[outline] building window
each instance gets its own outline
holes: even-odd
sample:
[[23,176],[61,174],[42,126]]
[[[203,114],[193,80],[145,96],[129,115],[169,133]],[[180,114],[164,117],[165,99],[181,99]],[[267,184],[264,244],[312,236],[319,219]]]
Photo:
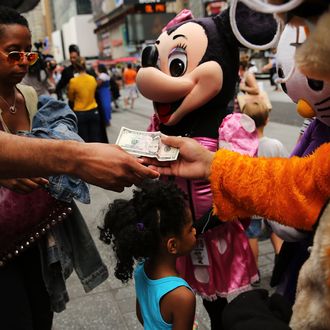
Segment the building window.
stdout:
[[86,14],[90,14],[92,13],[92,9],[91,2],[90,0],[77,0],[77,11],[78,15]]

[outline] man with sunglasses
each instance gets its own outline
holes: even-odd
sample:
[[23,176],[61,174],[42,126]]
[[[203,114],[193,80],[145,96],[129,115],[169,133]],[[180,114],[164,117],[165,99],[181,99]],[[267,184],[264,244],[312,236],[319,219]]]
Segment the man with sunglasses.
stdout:
[[[110,190],[119,191],[134,184],[138,184],[147,177],[154,178],[158,176],[157,172],[151,170],[140,164],[138,160],[125,152],[119,147],[114,145],[92,144],[85,144],[76,142],[43,140],[26,138],[8,134],[0,130],[0,143],[1,147],[0,158],[0,178],[21,177],[26,177],[55,174],[72,174],[90,183]],[[20,81],[26,73],[28,66],[33,65],[38,59],[38,53],[29,51],[0,49],[1,72],[10,71],[13,79]],[[0,96],[2,106],[8,109],[8,116],[1,110],[2,116],[6,116],[10,119],[15,118],[21,97],[18,91],[14,89],[12,98]],[[78,52],[77,48],[73,47],[70,49]]]
[[[115,145],[87,144],[64,141],[39,140],[20,137],[0,132],[0,143],[1,147],[0,160],[0,178],[32,176],[56,174],[62,173],[75,175],[88,182],[115,191],[121,191],[126,187],[140,183],[145,177],[156,178],[158,174],[142,165],[137,160]],[[5,62],[10,66],[20,66],[33,65],[38,59],[38,52],[33,52],[17,51],[15,50],[7,52],[0,50],[0,60]],[[14,73],[18,76],[24,76],[26,72],[22,69],[22,73]],[[16,110],[12,104],[9,108],[14,113]],[[78,51],[74,47],[70,50]],[[74,158],[71,156],[75,154]]]
[[[158,174],[140,164],[136,159],[117,147],[109,145],[89,144],[67,140],[50,139],[46,140],[32,139],[15,136],[20,131],[32,131],[34,119],[38,118],[37,95],[32,87],[19,84],[37,57],[31,50],[31,33],[26,19],[13,10],[0,6],[0,169],[1,175],[9,179],[0,179],[0,220],[8,219],[9,227],[2,220],[0,228],[3,238],[12,231],[15,220],[37,221],[44,218],[46,214],[52,217],[57,201],[47,204],[48,195],[43,189],[48,182],[44,176],[48,173],[68,173],[82,177],[93,183],[99,183],[118,192],[133,184],[139,184],[146,176],[157,177]],[[66,281],[74,269],[87,292],[95,288],[107,278],[108,272],[99,254],[84,220],[74,201],[69,201],[73,211],[68,216],[68,221],[57,224],[56,229],[39,238],[38,243],[30,247],[21,254],[4,265],[0,263],[0,309],[1,329],[51,330],[54,312],[58,313],[64,310],[68,299]],[[47,132],[65,127],[64,131],[74,133],[75,122],[64,124],[59,110],[40,119],[40,129]],[[1,246],[1,253],[6,253],[6,259],[11,257],[9,242],[5,247]],[[78,189],[75,198],[83,197],[82,190]],[[19,218],[11,210],[22,212]],[[60,138],[66,138],[61,134],[56,136]],[[68,135],[69,140],[76,137]],[[69,109],[64,114],[72,113]],[[38,189],[38,197],[34,194]],[[50,132],[49,138],[54,137]],[[52,122],[49,126],[48,119]]]

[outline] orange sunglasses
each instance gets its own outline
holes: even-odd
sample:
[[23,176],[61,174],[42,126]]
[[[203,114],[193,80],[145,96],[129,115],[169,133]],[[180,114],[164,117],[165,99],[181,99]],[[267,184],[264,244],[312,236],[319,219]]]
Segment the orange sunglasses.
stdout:
[[29,65],[31,65],[35,64],[39,57],[38,53],[36,52],[30,52],[16,51],[12,51],[7,54],[1,51],[0,51],[3,55],[7,57],[7,61],[11,64],[15,65],[19,64],[23,64],[24,60],[24,56],[25,57]]

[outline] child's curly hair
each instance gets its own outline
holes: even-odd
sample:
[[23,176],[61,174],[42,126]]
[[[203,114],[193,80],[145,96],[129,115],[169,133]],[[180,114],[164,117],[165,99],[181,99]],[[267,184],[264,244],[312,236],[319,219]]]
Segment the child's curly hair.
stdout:
[[132,277],[134,261],[143,258],[149,258],[155,256],[159,250],[161,239],[170,235],[181,235],[183,228],[187,221],[187,211],[186,198],[184,194],[174,183],[168,182],[150,180],[145,182],[141,187],[133,192],[133,198],[129,200],[118,199],[109,205],[109,209],[105,216],[103,228],[100,228],[100,239],[107,244],[111,244],[116,255],[117,261],[115,269],[115,276],[123,282],[127,282]]

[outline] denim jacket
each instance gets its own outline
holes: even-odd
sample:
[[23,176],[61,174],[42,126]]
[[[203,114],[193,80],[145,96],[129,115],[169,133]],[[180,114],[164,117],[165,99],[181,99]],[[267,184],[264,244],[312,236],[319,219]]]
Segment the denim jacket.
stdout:
[[103,263],[101,258],[84,220],[76,204],[73,201],[71,205],[72,211],[68,218],[63,221],[63,223],[56,226],[52,229],[46,240],[43,240],[39,242],[42,265],[42,270],[44,282],[50,298],[52,310],[58,313],[64,310],[69,298],[66,286],[66,280],[71,274],[74,269],[86,293],[92,290],[107,279],[109,274],[106,265]]
[[[40,96],[38,104],[39,109],[35,115],[32,122],[32,128],[31,132],[19,132],[26,136],[30,136],[34,137],[67,140],[73,140],[83,142],[83,141],[77,133],[77,119],[75,114],[66,103],[54,99],[48,96]],[[67,202],[71,202],[72,198],[74,198],[85,204],[90,203],[90,199],[88,185],[80,179],[66,175],[49,176],[49,191],[54,198]]]
[[[80,179],[69,177],[65,175],[60,176],[54,176],[49,179],[50,183],[49,188],[53,197],[70,203],[72,211],[66,219],[60,224],[51,229],[46,239],[39,242],[41,258],[43,278],[51,301],[52,310],[56,312],[60,312],[64,310],[69,298],[66,287],[65,281],[69,277],[73,270],[75,270],[84,288],[85,292],[89,292],[108,278],[108,271],[100,256],[86,224],[78,208],[73,200],[75,198],[86,203],[90,202],[88,186]],[[38,105],[40,108],[33,119],[31,133],[24,133],[24,135],[42,138],[65,139],[82,141],[76,133],[77,129],[75,113],[64,103],[46,96],[40,96]]]

